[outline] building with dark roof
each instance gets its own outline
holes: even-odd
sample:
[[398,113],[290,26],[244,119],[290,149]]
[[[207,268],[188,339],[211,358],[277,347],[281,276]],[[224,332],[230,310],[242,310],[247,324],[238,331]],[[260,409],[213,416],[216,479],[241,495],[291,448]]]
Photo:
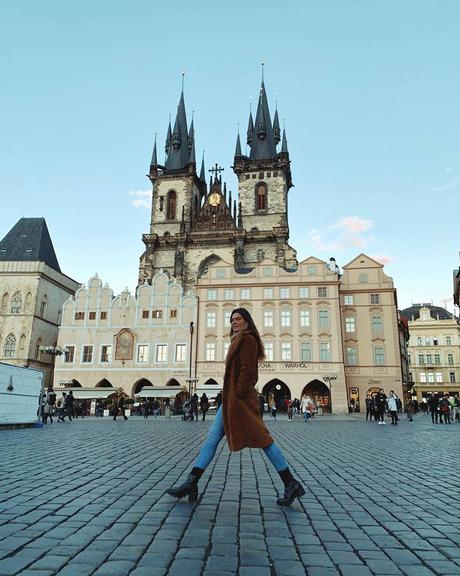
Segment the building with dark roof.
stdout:
[[52,241],[44,218],[21,218],[0,242],[0,362],[40,369],[45,372],[45,384],[51,383],[54,355],[43,351],[47,346],[49,351],[56,346],[62,305],[81,285],[62,273],[56,255]]

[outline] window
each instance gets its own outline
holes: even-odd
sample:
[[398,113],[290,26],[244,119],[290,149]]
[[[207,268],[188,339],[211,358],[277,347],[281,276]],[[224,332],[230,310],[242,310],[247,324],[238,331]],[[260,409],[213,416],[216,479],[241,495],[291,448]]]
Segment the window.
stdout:
[[43,319],[45,317],[47,309],[47,296],[45,295],[42,300],[40,306],[40,315]]
[[12,297],[10,310],[11,314],[19,314],[21,311],[22,304],[22,300],[21,295],[17,292]]
[[137,346],[137,362],[142,363],[148,362],[149,350],[149,346],[145,344],[141,344]]
[[8,309],[8,303],[9,297],[8,293],[5,293],[2,298],[1,308],[1,312],[2,314],[6,314]]
[[85,316],[85,313],[83,312],[76,312],[74,317],[76,321],[77,320],[84,320]]
[[323,362],[327,362],[331,361],[331,346],[329,342],[320,342],[320,361]]
[[272,342],[264,342],[265,354],[266,361],[270,361],[268,362],[274,361],[274,343]]
[[418,357],[418,364],[420,365],[424,365],[425,361],[424,363],[424,356],[423,354],[419,354]]
[[377,305],[375,304],[380,304],[380,295],[378,294],[371,294],[370,297],[371,304]]
[[449,379],[450,383],[455,383],[456,381],[456,376],[455,372],[449,372]]
[[13,334],[9,334],[5,341],[4,350],[4,357],[9,358],[11,358],[15,357],[16,349],[16,339]]
[[420,373],[420,382],[422,383],[426,383],[426,373]]
[[207,299],[210,300],[217,300],[217,290],[213,289],[209,289],[207,292]]
[[144,319],[148,319],[149,317],[149,310],[143,310],[142,313],[142,318]]
[[426,362],[427,364],[431,364],[433,363],[432,354],[427,354],[426,357]]
[[381,317],[379,316],[373,316],[371,319],[371,328],[373,333],[381,333],[383,329],[383,322]]
[[417,345],[420,346],[422,345],[422,339],[421,337],[417,337]]
[[241,299],[250,299],[251,297],[251,289],[249,288],[244,288],[240,290],[240,295]]
[[281,326],[284,327],[290,327],[291,325],[291,311],[289,310],[282,310],[281,313]]
[[215,328],[216,326],[216,321],[217,315],[216,311],[207,311],[206,314],[206,327],[211,328]]
[[64,355],[64,363],[73,363],[74,361],[75,346],[67,346]]
[[300,317],[299,315],[300,322],[300,326],[303,327],[309,327],[310,325],[310,311],[308,310],[300,310]]
[[273,327],[274,322],[273,317],[274,317],[273,310],[264,310],[263,313],[263,323],[264,327]]
[[256,187],[256,210],[260,211],[261,210],[266,210],[267,208],[267,188],[266,184],[262,183],[259,183]]
[[375,348],[374,349],[374,364],[377,366],[381,366],[385,364],[385,359],[384,348],[382,347],[377,347]]
[[[263,270],[263,276],[268,277],[272,277],[273,275],[273,268],[271,267],[263,267],[262,272]],[[262,249],[259,249],[258,252],[258,260],[260,261],[264,259],[264,253]]]
[[447,346],[451,346],[452,344],[452,340],[451,336],[446,336],[445,338],[445,342]]
[[186,344],[176,344],[175,347],[175,362],[185,362],[186,360]]
[[176,212],[177,196],[175,191],[171,189],[168,193],[167,198],[167,219],[172,220],[176,219]]
[[93,354],[93,347],[92,345],[83,346],[82,364],[83,363],[90,363],[92,362]]
[[344,305],[348,306],[352,306],[354,304],[354,300],[353,295],[344,295]]
[[101,363],[110,363],[112,359],[112,346],[110,345],[102,345],[101,348]]
[[448,362],[449,365],[453,365],[454,363],[454,355],[452,353],[448,353],[450,354],[447,354],[447,358]]
[[152,313],[152,318],[159,319],[161,319],[163,314],[162,315],[163,311],[161,310],[153,310]]
[[317,265],[313,264],[311,264],[307,266],[307,274],[310,275],[316,275],[317,273]]
[[232,311],[224,311],[224,327],[228,328],[229,326],[230,328],[230,319]]
[[215,277],[221,279],[226,277],[226,270],[223,268],[218,268],[215,272]]
[[436,382],[438,383],[442,383],[443,381],[443,377],[442,373],[438,373],[440,372],[436,373]]
[[167,362],[168,352],[168,345],[166,344],[158,344],[156,347],[156,362]]
[[102,311],[100,314],[100,319],[102,320],[106,320],[107,318],[107,313],[106,311]]
[[209,361],[213,362],[216,358],[216,343],[214,342],[206,342],[205,347],[205,360],[209,362]]
[[329,311],[327,310],[319,310],[319,317],[318,315],[319,321],[319,327],[325,328],[324,327],[329,327]]
[[436,365],[440,365],[441,363],[440,354],[434,354],[434,362]]
[[318,297],[327,297],[327,287],[318,287],[317,291],[318,295]]
[[434,383],[434,373],[432,372],[428,372],[427,377],[428,375],[428,383]]
[[225,289],[224,292],[224,299],[227,300],[233,300],[235,297],[235,292],[233,288],[231,289]]
[[273,288],[269,287],[265,288],[264,287],[263,294],[264,298],[267,299],[271,299],[274,297],[274,293]]
[[352,333],[356,332],[356,320],[354,316],[350,316],[345,318],[345,331],[348,333]]
[[346,352],[347,364],[350,366],[355,366],[358,364],[357,357],[357,351],[355,347],[348,347],[346,348]]
[[299,287],[299,298],[309,298],[309,287]]
[[284,361],[288,361],[292,360],[292,346],[290,342],[282,342],[281,345],[281,359]]
[[89,319],[91,320],[95,320],[96,318],[96,312],[92,311],[90,312],[89,313]]
[[170,318],[177,318],[177,309],[171,309],[170,312]]
[[312,360],[312,352],[311,343],[309,342],[301,342],[300,351],[300,357],[301,361],[306,361],[308,362]]
[[280,298],[283,299],[289,299],[290,297],[290,288],[280,288]]

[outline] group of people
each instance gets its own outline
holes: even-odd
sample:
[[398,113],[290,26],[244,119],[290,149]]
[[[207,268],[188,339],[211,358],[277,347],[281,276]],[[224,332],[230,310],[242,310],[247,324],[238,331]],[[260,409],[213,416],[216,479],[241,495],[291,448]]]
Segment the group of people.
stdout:
[[[382,388],[377,392],[372,394],[368,393],[365,401],[366,409],[366,420],[372,421],[373,417],[378,424],[382,425],[386,425],[385,416],[387,413],[391,419],[391,425],[397,425],[399,420],[398,414],[402,409],[402,402],[392,389],[387,396],[383,388]],[[412,421],[412,415],[409,420]]]
[[53,423],[53,416],[57,416],[57,422],[62,422],[66,421],[66,417],[71,422],[73,418],[84,417],[84,411],[83,406],[80,402],[75,400],[72,391],[62,393],[62,398],[58,399],[56,394],[53,389],[49,389],[46,395],[42,397],[41,413],[41,417],[43,424]]
[[421,403],[424,409],[425,414],[429,411],[431,415],[432,423],[449,424],[456,421],[460,414],[460,402],[458,396],[446,394],[432,394],[426,401]]
[[[294,416],[302,416],[306,423],[310,418],[314,418],[315,413],[317,412],[317,408],[315,402],[308,396],[304,394],[300,400],[296,398],[289,400],[285,400],[285,407],[289,421],[293,421]],[[277,405],[276,401],[273,397],[269,403],[270,407],[270,414],[276,421],[277,411]],[[259,394],[260,410],[263,417],[265,409],[265,397],[261,394]]]
[[[200,398],[196,392],[191,396],[190,400],[184,403],[183,408],[184,415],[183,416],[183,420],[198,421],[199,417],[199,411],[202,415],[202,421],[205,421],[207,413],[209,412],[210,406],[210,400],[205,392],[203,393]],[[222,402],[222,394],[219,392],[216,398],[217,408],[218,409]]]

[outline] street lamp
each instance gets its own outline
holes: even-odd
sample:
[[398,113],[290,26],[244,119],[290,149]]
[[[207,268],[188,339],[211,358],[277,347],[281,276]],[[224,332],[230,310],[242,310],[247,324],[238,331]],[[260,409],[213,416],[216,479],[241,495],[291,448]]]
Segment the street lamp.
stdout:
[[69,350],[67,347],[63,348],[59,346],[40,346],[40,354],[46,354],[51,358],[50,380],[48,384],[48,390],[52,389],[53,376],[55,361],[56,356],[60,356],[67,353]]

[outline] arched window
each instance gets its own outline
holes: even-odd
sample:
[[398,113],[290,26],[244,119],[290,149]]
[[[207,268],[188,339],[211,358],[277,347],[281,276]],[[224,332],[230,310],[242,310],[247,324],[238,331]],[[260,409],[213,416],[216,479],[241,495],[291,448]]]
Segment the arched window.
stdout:
[[10,308],[10,313],[13,314],[18,314],[21,312],[22,304],[22,300],[21,296],[19,292],[17,292],[12,296]]
[[32,308],[32,296],[31,292],[28,292],[26,296],[25,303],[25,308],[26,312],[31,312]]
[[257,211],[266,210],[267,208],[267,187],[265,183],[258,183],[256,187],[256,209]]
[[2,314],[6,314],[8,309],[8,305],[9,295],[8,293],[5,293],[2,298],[1,307],[1,312]]
[[40,313],[39,315],[43,318],[44,318],[47,310],[47,297],[48,296],[44,295],[40,305]]
[[42,340],[43,339],[39,338],[36,343],[35,350],[35,359],[38,360],[40,359],[41,350],[40,349],[42,345]]
[[13,334],[9,334],[6,339],[5,341],[4,350],[4,357],[8,358],[12,358],[15,357],[16,351],[16,339]]
[[177,196],[175,191],[171,189],[168,193],[167,200],[167,219],[171,220],[175,220],[176,218],[176,212]]

